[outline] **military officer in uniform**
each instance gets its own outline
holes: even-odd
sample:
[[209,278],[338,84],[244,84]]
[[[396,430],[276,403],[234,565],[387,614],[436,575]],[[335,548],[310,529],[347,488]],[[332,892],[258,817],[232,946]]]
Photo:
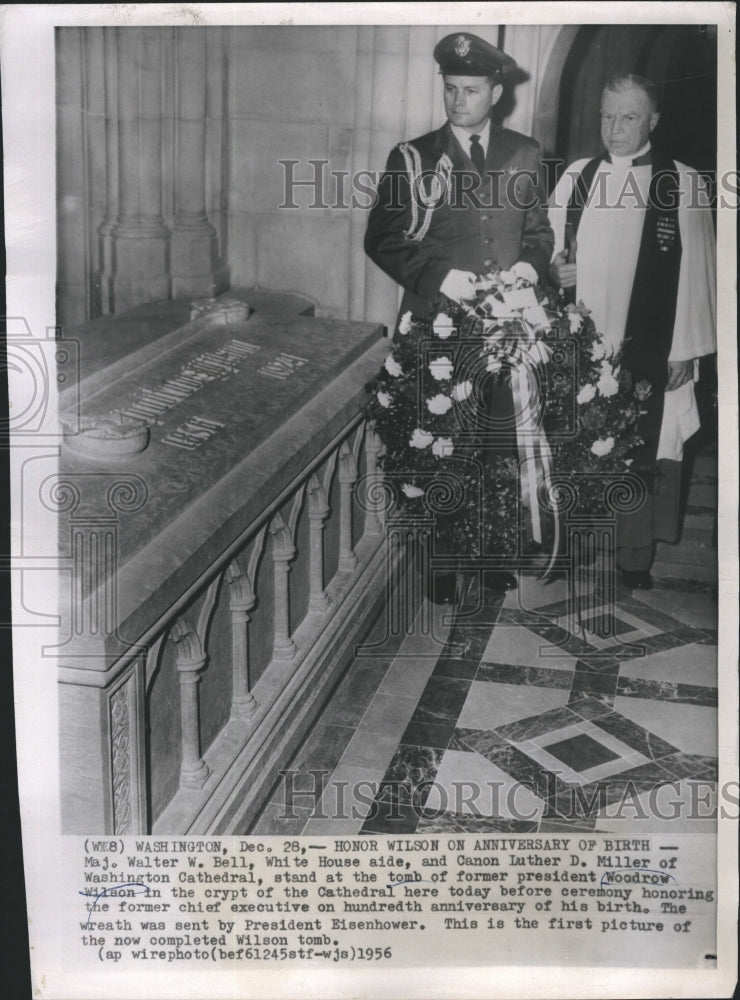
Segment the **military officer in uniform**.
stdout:
[[[553,250],[553,235],[544,206],[546,199],[541,177],[539,146],[533,139],[500,126],[493,118],[493,109],[502,96],[504,77],[516,64],[509,56],[474,34],[458,32],[441,39],[433,52],[444,80],[445,125],[421,137],[397,145],[390,154],[368,222],[364,248],[371,259],[404,289],[399,317],[408,311],[425,317],[440,292],[459,302],[472,297],[475,276],[494,269],[511,269],[533,280],[545,280]],[[501,440],[497,446],[511,453],[513,438],[513,405],[509,386],[489,389],[489,413],[511,416],[509,440]],[[516,579],[508,573],[491,574],[491,584],[502,590],[516,586]],[[449,600],[452,582],[438,588],[441,600]]]
[[[491,112],[502,96],[504,75],[515,66],[513,59],[474,34],[458,33],[441,39],[433,52],[444,80],[444,102],[448,122],[439,129],[395,147],[390,154],[368,222],[364,248],[371,259],[405,289],[401,310],[424,316],[440,291],[459,301],[469,296],[475,275],[496,268],[517,268],[531,277],[547,277],[553,243],[540,176],[539,146],[533,139],[497,125]],[[438,199],[431,190],[434,175],[439,176]]]

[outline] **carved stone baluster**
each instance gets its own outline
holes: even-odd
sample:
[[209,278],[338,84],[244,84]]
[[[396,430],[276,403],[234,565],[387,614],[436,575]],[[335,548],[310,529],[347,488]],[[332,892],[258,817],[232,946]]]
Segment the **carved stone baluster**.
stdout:
[[199,705],[197,685],[200,679],[200,671],[204,666],[206,658],[199,638],[190,628],[186,621],[181,618],[174,623],[172,635],[177,647],[177,668],[179,672],[181,715],[181,757],[180,786],[187,788],[202,788],[209,776],[209,768],[201,757],[200,744]]
[[356,568],[358,561],[352,546],[352,499],[353,487],[357,477],[357,463],[354,453],[346,441],[340,446],[339,457],[340,508],[339,553],[338,567],[341,572],[352,572]]
[[246,718],[253,715],[258,706],[255,698],[250,689],[249,672],[248,634],[249,612],[257,603],[249,579],[242,571],[238,563],[235,559],[226,571],[226,578],[230,586],[230,601],[232,640],[232,716],[236,718]]
[[310,582],[309,611],[324,613],[329,609],[331,603],[324,588],[323,568],[324,550],[324,522],[329,513],[329,508],[325,490],[313,474],[309,480],[308,489],[309,504],[308,511],[310,526],[310,561],[309,574]]
[[383,516],[384,506],[380,499],[382,474],[378,466],[378,458],[383,450],[383,444],[372,423],[368,423],[365,432],[365,445],[367,472],[366,505],[364,532],[369,535],[376,536],[383,534]]
[[272,549],[274,573],[274,635],[273,658],[281,660],[290,660],[295,656],[296,646],[290,635],[289,595],[288,574],[290,570],[290,564],[296,553],[290,532],[279,513],[273,520],[269,528],[272,539]]

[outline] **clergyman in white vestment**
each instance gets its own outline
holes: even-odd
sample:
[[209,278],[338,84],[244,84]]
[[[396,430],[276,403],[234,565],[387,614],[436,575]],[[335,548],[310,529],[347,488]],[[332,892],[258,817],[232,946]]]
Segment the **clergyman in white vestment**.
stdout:
[[650,136],[659,119],[655,87],[646,79],[632,75],[611,79],[603,91],[601,105],[601,136],[607,152],[592,160],[581,159],[570,165],[551,194],[549,215],[555,238],[551,277],[558,286],[576,289],[576,299],[587,306],[608,352],[624,349],[623,364],[636,380],[644,378],[652,384],[651,415],[640,429],[648,444],[635,467],[645,482],[648,497],[639,511],[617,518],[617,561],[625,586],[648,590],[656,540],[676,542],[681,463],[684,444],[700,427],[694,388],[700,357],[716,352],[716,268],[715,237],[706,185],[697,172],[651,148]]

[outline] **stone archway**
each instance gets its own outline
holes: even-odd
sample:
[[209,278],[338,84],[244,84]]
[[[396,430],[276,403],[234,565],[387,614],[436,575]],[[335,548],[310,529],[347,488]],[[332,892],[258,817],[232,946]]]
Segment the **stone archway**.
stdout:
[[552,159],[556,154],[557,128],[560,98],[560,86],[564,67],[580,29],[578,25],[568,25],[561,27],[551,50],[541,82],[533,120],[532,133],[540,143],[544,157]]

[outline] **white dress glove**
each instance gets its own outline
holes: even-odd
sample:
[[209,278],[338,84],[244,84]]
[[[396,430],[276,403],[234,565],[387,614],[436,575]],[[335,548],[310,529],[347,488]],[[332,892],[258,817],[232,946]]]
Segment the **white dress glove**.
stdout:
[[474,284],[477,276],[472,272],[453,269],[449,271],[440,288],[440,292],[456,302],[460,302],[467,299],[473,299],[475,295]]

